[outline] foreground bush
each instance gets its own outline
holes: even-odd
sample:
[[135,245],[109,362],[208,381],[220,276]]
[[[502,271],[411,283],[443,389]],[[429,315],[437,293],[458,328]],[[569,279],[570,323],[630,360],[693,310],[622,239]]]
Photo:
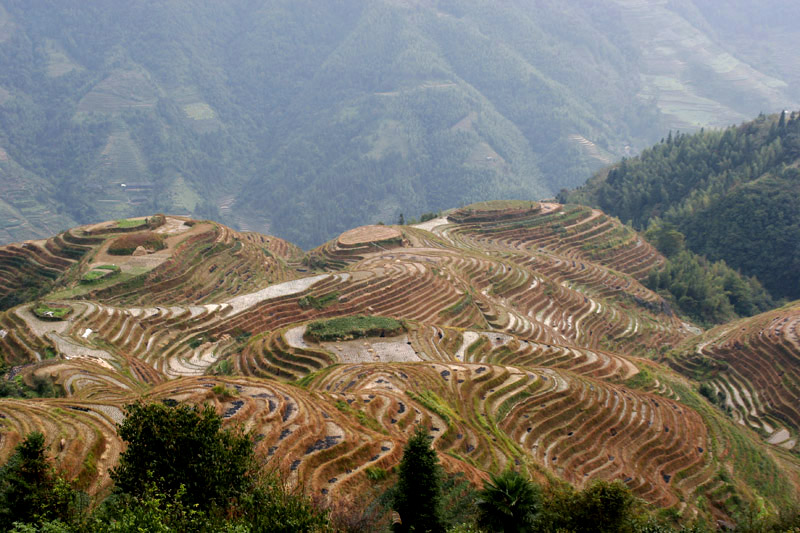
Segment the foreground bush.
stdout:
[[18,533],[136,533],[145,532],[318,533],[333,531],[326,513],[317,509],[310,500],[298,492],[287,489],[279,477],[256,464],[252,440],[245,434],[222,429],[222,418],[210,407],[169,406],[157,403],[136,403],[126,407],[126,417],[118,432],[128,444],[112,474],[115,484],[113,495],[101,502],[94,502],[94,510],[89,514],[84,513],[85,503],[66,481],[55,475],[47,460],[42,434],[31,434],[18,448],[17,453],[0,472],[0,531],[14,531]]
[[7,531],[11,528],[14,522],[26,522],[37,524],[53,520],[70,520],[77,507],[78,495],[65,480],[56,474],[46,455],[44,435],[36,432],[30,434],[15,448],[15,452],[0,471],[0,530]]

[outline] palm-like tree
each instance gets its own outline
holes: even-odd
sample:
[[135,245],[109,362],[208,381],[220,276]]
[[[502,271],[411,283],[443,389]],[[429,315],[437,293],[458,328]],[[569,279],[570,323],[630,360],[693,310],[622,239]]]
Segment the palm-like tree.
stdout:
[[539,487],[513,470],[507,470],[499,475],[491,475],[490,481],[484,481],[484,488],[480,493],[478,504],[479,512],[479,525],[489,531],[509,533],[523,533],[531,530],[534,516],[538,512],[541,502],[541,492]]

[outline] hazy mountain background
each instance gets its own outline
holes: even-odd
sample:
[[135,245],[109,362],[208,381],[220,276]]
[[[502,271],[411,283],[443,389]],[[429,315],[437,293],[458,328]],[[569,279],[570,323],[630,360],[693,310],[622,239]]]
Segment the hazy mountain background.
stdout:
[[308,248],[358,224],[398,218],[491,198],[540,198],[582,183],[594,171],[659,140],[669,129],[687,131],[741,122],[760,113],[795,107],[800,100],[799,7],[795,2],[726,0],[507,0],[313,0],[143,1],[1,0],[0,5],[0,243],[35,238],[81,223],[162,211],[218,219],[236,227],[274,233]]

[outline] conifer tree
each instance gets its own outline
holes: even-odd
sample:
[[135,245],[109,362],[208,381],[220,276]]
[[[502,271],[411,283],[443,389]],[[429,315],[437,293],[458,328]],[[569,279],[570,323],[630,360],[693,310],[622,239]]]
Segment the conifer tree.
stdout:
[[15,453],[0,470],[0,529],[8,531],[14,522],[24,522],[35,523],[56,518],[66,519],[77,495],[68,484],[56,474],[47,459],[44,435],[38,431],[30,434],[15,448]]
[[437,452],[431,448],[430,439],[424,428],[418,426],[414,434],[409,440],[404,449],[404,454],[399,467],[399,478],[395,489],[392,508],[400,515],[401,523],[394,526],[394,531],[400,533],[442,533],[444,529],[440,506],[441,494],[441,475]]

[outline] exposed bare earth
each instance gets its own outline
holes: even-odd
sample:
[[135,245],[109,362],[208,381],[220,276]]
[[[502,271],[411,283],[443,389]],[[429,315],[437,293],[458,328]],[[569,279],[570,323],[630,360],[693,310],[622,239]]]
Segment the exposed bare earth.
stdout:
[[412,227],[429,231],[433,231],[433,229],[439,226],[448,224],[449,223],[446,216],[436,218],[425,222],[414,225]]
[[394,337],[382,338],[364,338],[350,341],[328,342],[320,343],[323,347],[332,353],[343,363],[409,362],[421,362],[422,360],[409,343],[407,334]]
[[307,289],[317,282],[329,277],[326,273],[325,274],[289,281],[273,285],[259,291],[253,293],[237,296],[226,302],[233,307],[233,314],[240,312],[268,299],[299,293]]
[[372,225],[368,226],[364,226],[347,231],[339,236],[338,243],[344,246],[353,246],[361,244],[392,239],[401,237],[401,233],[397,230],[390,227],[378,225]]

